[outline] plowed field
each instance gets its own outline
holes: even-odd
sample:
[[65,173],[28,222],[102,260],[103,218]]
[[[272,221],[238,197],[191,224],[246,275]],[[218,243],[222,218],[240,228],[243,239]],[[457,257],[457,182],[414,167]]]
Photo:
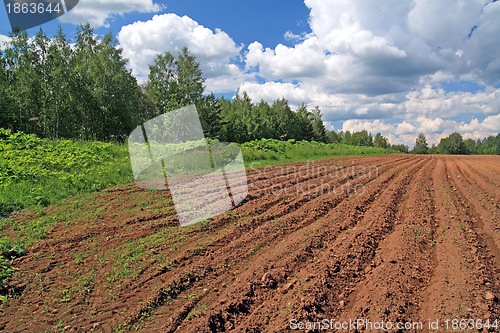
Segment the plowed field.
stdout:
[[[15,260],[16,273],[8,283],[12,295],[0,309],[0,331],[11,332],[65,331],[70,332],[118,332],[122,331],[161,332],[280,332],[301,328],[311,331],[322,331],[316,322],[334,326],[358,320],[369,321],[376,326],[358,326],[357,331],[396,331],[397,323],[408,324],[406,331],[430,332],[429,323],[439,322],[435,332],[450,331],[458,319],[473,319],[463,331],[495,331],[494,327],[478,328],[477,323],[493,325],[500,317],[500,156],[425,156],[389,155],[369,157],[349,157],[247,170],[249,193],[244,202],[234,209],[207,221],[188,227],[179,227],[168,191],[146,191],[131,185],[106,190],[90,196],[68,199],[41,212],[22,212],[12,217],[12,225],[4,231],[12,237],[27,230],[15,226],[51,221],[46,233],[29,248],[27,256]],[[394,325],[392,330],[376,330],[382,321]],[[353,326],[345,326],[337,331],[354,331]]]

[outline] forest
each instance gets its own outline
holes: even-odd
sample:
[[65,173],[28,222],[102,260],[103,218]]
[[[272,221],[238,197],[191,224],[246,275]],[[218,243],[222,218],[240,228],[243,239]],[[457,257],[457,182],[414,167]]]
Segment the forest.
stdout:
[[[116,40],[110,33],[101,38],[94,33],[89,24],[79,26],[73,43],[64,33],[61,27],[51,39],[41,29],[30,39],[25,31],[14,31],[10,33],[11,41],[0,54],[0,128],[36,135],[41,138],[110,141],[123,142],[134,128],[153,117],[189,104],[196,105],[206,137],[223,141],[242,143],[260,139],[301,140],[372,147],[387,148],[406,153],[500,154],[500,136],[475,141],[470,139],[464,141],[458,133],[454,134],[437,147],[428,147],[419,136],[412,152],[407,145],[391,145],[387,138],[378,133],[374,136],[365,130],[353,133],[328,131],[323,123],[321,109],[317,106],[311,109],[304,103],[294,111],[286,99],[282,98],[271,104],[265,101],[253,102],[245,92],[231,99],[217,97],[213,94],[205,95],[204,77],[196,58],[185,48],[175,55],[168,52],[158,55],[150,66],[150,73],[145,83],[139,84],[129,69]],[[450,147],[458,140],[458,148]]]
[[34,38],[29,38],[25,31],[16,31],[11,33],[12,42],[2,52],[0,60],[0,106],[3,111],[0,115],[0,127],[36,135],[42,138],[92,140],[108,141],[113,140],[123,141],[136,126],[156,116],[185,105],[196,104],[206,137],[240,143],[261,138],[327,141],[326,131],[322,121],[319,107],[309,111],[304,105],[294,112],[284,98],[270,105],[263,101],[255,106],[245,93],[232,99],[217,98],[212,94],[204,96],[204,79],[199,64],[186,48],[175,56],[168,52],[158,55],[151,67],[148,80],[141,86],[126,67],[127,60],[123,58],[121,49],[117,47],[117,41],[109,34],[99,39],[89,25],[82,25],[77,28],[76,43],[71,43],[60,27],[54,38],[48,38],[41,28]]

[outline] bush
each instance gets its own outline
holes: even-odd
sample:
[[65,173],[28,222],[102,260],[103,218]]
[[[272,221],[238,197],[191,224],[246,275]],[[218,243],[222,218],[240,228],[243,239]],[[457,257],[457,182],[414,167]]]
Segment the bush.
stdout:
[[449,136],[449,137],[441,139],[438,148],[439,153],[444,154],[466,154],[466,147],[462,137],[459,133],[454,133]]
[[0,214],[4,214],[27,207],[37,205],[45,206],[62,198],[82,192],[99,190],[111,186],[133,181],[132,173],[126,146],[112,143],[41,139],[33,135],[29,135],[22,132],[13,133],[9,130],[0,129]]

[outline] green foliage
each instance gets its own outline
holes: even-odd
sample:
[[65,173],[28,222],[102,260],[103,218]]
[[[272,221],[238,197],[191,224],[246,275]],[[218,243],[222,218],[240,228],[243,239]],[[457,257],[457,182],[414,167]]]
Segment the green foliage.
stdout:
[[147,81],[145,85],[145,93],[154,106],[154,113],[157,115],[191,104],[196,103],[201,99],[204,88],[203,84],[205,80],[202,76],[200,65],[193,56],[189,54],[186,47],[175,57],[169,51],[159,55],[154,59],[154,64],[150,66],[150,73]]
[[1,237],[0,240],[0,256],[7,259],[20,257],[24,255],[25,255],[26,251],[24,247],[18,244],[12,240],[6,237]]
[[49,39],[41,29],[34,38],[29,39],[25,31],[11,32],[11,40],[0,60],[0,103],[2,107],[0,126],[48,138],[72,138],[100,140],[109,140],[115,138],[122,138],[138,125],[140,119],[141,99],[141,91],[135,79],[126,67],[126,61],[122,57],[122,51],[109,33],[102,40],[96,37],[92,28],[88,25],[78,27],[76,42],[73,48],[60,28],[53,38]]
[[[457,133],[453,133],[449,136],[441,139],[439,144],[437,147],[434,143],[431,148],[427,148],[427,142],[423,133],[421,133],[417,139],[417,144],[412,151],[412,153],[443,154],[462,154],[473,155],[477,154],[484,155],[500,155],[500,133],[496,136],[490,136],[484,139],[475,141],[472,139],[463,140],[461,134]],[[395,149],[396,145],[391,148]]]
[[353,133],[351,137],[350,142],[351,145],[360,146],[373,146],[372,137],[366,130],[362,130],[361,132],[357,132]]
[[438,146],[438,152],[441,154],[465,154],[466,152],[466,147],[462,137],[459,133],[454,133],[449,136],[440,140],[440,142]]
[[340,143],[342,140],[342,136],[334,131],[327,131],[326,136],[327,134],[327,141],[330,143]]
[[200,98],[197,104],[197,109],[202,127],[206,138],[218,139],[222,128],[222,122],[221,107],[219,102],[216,98],[214,94],[210,94],[210,95]]
[[282,141],[274,139],[261,139],[259,140],[255,140],[241,144],[241,148],[248,148],[256,150],[266,151],[270,151],[279,153],[283,153],[289,148],[297,142],[293,139],[286,141]]
[[381,133],[377,133],[373,141],[373,145],[376,147],[387,148],[391,147],[390,146],[388,139],[382,136]]
[[[371,133],[369,133],[365,130],[360,131],[352,133],[349,131],[344,132],[340,130],[339,134],[341,138],[341,143],[347,145],[361,146],[370,147],[374,147],[374,140]],[[388,139],[384,137],[380,133],[379,137],[380,143],[385,142],[387,147],[380,147],[383,148],[389,148],[389,143]]]
[[476,142],[472,139],[468,139],[464,141],[465,149],[467,155],[473,155],[477,154],[477,147],[478,149]]
[[0,293],[4,287],[4,281],[10,277],[11,277],[14,271],[11,267],[11,259],[19,257],[25,255],[25,248],[19,245],[15,245],[13,241],[3,236],[0,240]]
[[314,133],[313,139],[314,141],[323,142],[328,142],[328,139],[326,135],[326,129],[324,124],[322,120],[322,116],[320,108],[317,106],[312,110],[311,115],[311,119],[313,127],[313,135]]
[[328,139],[325,127],[321,118],[321,112],[318,106],[312,110],[308,110],[306,105],[302,104],[297,110],[292,110],[287,100],[283,98],[277,100],[271,105],[264,101],[254,104],[246,93],[242,95],[236,95],[233,101],[222,98],[218,100],[220,107],[222,118],[222,127],[220,131],[219,137],[222,141],[242,143],[254,140],[264,139],[297,140],[328,142]]
[[318,129],[313,113],[310,111],[308,111],[306,105],[302,104],[300,108],[298,109],[297,114],[297,118],[299,125],[300,131],[300,135],[301,139],[307,140],[311,141],[316,139],[316,136],[324,140],[315,140],[324,142],[326,138],[326,133],[321,133],[321,129]]
[[32,134],[26,134],[21,132],[13,133],[9,130],[0,129],[0,213],[5,213],[17,210],[28,206],[39,205],[47,205],[64,197],[82,192],[93,191],[132,180],[131,172],[127,150],[123,145],[99,142],[78,142],[66,140],[59,140],[53,141],[39,138]]
[[427,154],[429,149],[428,147],[427,140],[424,134],[422,133],[420,133],[416,139],[416,143],[415,146],[411,152],[414,154]]
[[12,275],[14,271],[10,266],[10,262],[2,256],[0,254],[0,292],[4,287],[4,281],[12,276]]
[[273,139],[262,139],[244,143],[241,146],[246,165],[254,167],[290,162],[294,162],[340,156],[375,155],[395,153],[394,151],[381,148],[371,147],[354,146],[341,144],[329,144],[321,142],[309,141],[299,141],[293,140],[284,141]]
[[409,153],[409,147],[407,145],[401,144],[397,144],[399,145],[392,145],[390,149],[404,153]]
[[430,154],[437,154],[439,153],[438,148],[435,144],[432,144],[431,148],[428,149],[427,153]]
[[500,133],[496,136],[489,136],[489,137],[482,140],[478,140],[476,144],[477,146],[477,153],[479,154],[496,155],[500,155]]

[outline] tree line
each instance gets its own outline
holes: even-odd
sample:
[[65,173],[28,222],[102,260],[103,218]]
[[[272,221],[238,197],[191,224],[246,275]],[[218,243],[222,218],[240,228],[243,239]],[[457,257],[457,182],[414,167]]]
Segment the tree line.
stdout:
[[456,132],[446,137],[441,139],[438,145],[433,144],[430,148],[428,145],[427,140],[424,134],[420,133],[416,139],[416,144],[410,153],[419,154],[451,154],[474,155],[500,155],[500,133],[495,136],[492,135],[486,138],[475,140],[471,138],[464,140],[461,134]]
[[305,104],[293,112],[286,99],[280,99],[271,105],[265,102],[254,105],[246,94],[233,99],[217,98],[213,95],[204,96],[204,80],[199,64],[186,48],[174,56],[168,52],[158,55],[151,66],[147,81],[140,86],[126,66],[127,62],[113,37],[109,33],[102,38],[95,35],[89,24],[77,27],[76,41],[72,44],[60,27],[54,38],[48,38],[41,28],[32,39],[23,31],[14,31],[10,33],[11,40],[0,54],[0,127],[34,134],[44,138],[60,138],[108,141],[112,139],[124,140],[135,127],[156,116],[189,104],[196,104],[205,134],[209,137],[235,142],[243,142],[255,139],[268,138],[327,141],[326,131],[322,121],[319,108],[308,110]]
[[11,41],[2,53],[0,59],[0,125],[5,128],[32,133],[44,138],[78,138],[84,140],[105,140],[122,136],[132,130],[140,122],[141,98],[142,92],[136,80],[126,68],[126,61],[110,33],[100,39],[94,35],[94,30],[88,25],[78,27],[76,42],[71,44],[60,27],[54,38],[49,39],[41,29],[33,38],[28,38],[26,31],[13,31],[10,35]]

